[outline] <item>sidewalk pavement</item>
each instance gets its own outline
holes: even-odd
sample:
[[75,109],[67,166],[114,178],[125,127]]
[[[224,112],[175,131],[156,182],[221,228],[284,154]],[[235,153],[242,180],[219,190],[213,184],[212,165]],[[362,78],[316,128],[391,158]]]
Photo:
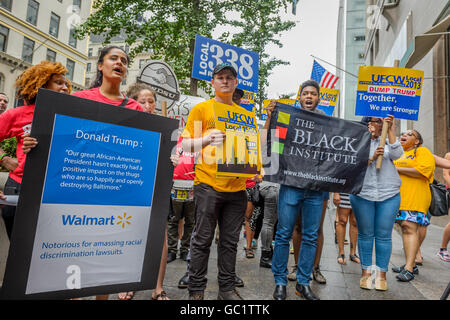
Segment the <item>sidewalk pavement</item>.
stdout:
[[[424,260],[423,266],[419,267],[420,274],[409,283],[403,283],[396,280],[394,273],[389,270],[387,277],[389,290],[385,292],[381,292],[374,290],[364,290],[359,287],[359,281],[361,273],[360,265],[348,260],[349,246],[345,246],[345,250],[347,265],[341,265],[337,263],[337,245],[334,241],[334,229],[335,209],[331,208],[327,210],[324,226],[324,246],[320,265],[322,273],[327,278],[327,284],[321,285],[312,280],[311,285],[314,292],[323,300],[438,300],[450,281],[450,263],[441,261],[436,255],[441,243],[443,227],[436,225],[429,225],[427,236],[422,246],[422,253]],[[238,248],[236,272],[244,280],[245,286],[237,289],[245,300],[271,300],[274,288],[274,281],[271,269],[259,267],[260,251],[259,247],[255,252],[255,259],[246,259],[244,251],[245,239],[241,236]],[[167,265],[164,288],[169,298],[173,300],[188,300],[188,289],[178,289],[177,284],[186,271],[186,262],[178,258]],[[211,300],[217,299],[218,288],[217,277],[217,247],[213,240],[211,249],[208,270],[208,283],[204,299]],[[394,228],[393,235],[393,249],[389,268],[404,264],[404,258],[401,235]],[[0,219],[0,283],[3,279],[8,242],[4,228],[2,219]],[[303,300],[295,294],[295,281],[289,281],[287,289],[287,300]],[[135,292],[134,300],[151,300],[152,290]],[[292,253],[289,258],[288,269],[294,264],[294,258]],[[117,294],[112,294],[109,299],[117,300]],[[94,297],[89,297],[85,299],[94,299]]]

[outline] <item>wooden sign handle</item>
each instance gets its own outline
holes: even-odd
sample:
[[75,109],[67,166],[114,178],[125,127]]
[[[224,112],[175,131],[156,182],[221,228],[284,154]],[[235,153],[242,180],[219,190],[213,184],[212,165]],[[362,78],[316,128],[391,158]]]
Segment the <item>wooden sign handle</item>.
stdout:
[[[386,138],[389,127],[387,122],[383,120],[383,124],[382,133],[380,138],[380,142],[379,146],[380,146],[384,147],[386,143]],[[381,169],[383,156],[381,155],[377,156],[376,169]],[[394,63],[394,67],[398,69],[400,61],[395,59]]]
[[161,104],[161,106],[162,116],[166,117],[167,115],[167,103],[166,101],[162,101]]
[[[389,127],[388,122],[384,121],[383,124],[382,133],[380,138],[380,142],[379,146],[384,147],[385,147],[387,133]],[[376,169],[381,169],[383,156],[381,155],[377,156]]]

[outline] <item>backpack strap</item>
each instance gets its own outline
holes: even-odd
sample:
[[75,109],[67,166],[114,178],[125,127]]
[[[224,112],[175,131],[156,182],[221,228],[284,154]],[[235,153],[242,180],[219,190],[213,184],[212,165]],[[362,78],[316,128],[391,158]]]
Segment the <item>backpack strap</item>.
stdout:
[[120,107],[125,107],[127,104],[129,100],[129,99],[126,95],[124,99],[122,102],[119,106]]

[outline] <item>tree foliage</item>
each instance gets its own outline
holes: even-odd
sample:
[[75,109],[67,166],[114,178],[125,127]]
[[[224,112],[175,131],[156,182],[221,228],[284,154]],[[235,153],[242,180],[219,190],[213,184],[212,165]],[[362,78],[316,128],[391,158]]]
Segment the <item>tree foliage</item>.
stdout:
[[[77,38],[83,38],[91,34],[101,35],[105,37],[105,44],[109,43],[112,38],[121,34],[126,34],[126,43],[132,48],[129,55],[133,58],[136,54],[151,50],[154,55],[154,59],[162,59],[171,65],[180,80],[181,90],[187,94],[196,95],[198,85],[208,91],[209,85],[205,82],[190,78],[192,67],[196,33],[211,38],[213,33],[219,31],[218,39],[260,53],[260,75],[259,92],[257,98],[262,103],[268,83],[267,77],[275,66],[288,63],[269,56],[265,51],[270,42],[281,47],[281,43],[275,38],[278,34],[293,27],[294,22],[282,22],[279,16],[280,10],[286,9],[290,0],[268,0],[264,1],[242,0],[227,1],[223,0],[94,0],[93,7],[93,12],[88,19],[77,28]],[[230,27],[236,27],[238,31],[232,35],[225,28]],[[189,83],[183,79],[190,79]]]

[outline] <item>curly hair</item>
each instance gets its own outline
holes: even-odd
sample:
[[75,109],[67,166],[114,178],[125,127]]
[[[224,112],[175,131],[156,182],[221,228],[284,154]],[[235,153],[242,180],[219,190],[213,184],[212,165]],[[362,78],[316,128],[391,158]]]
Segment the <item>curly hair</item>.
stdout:
[[[39,88],[43,87],[50,80],[53,75],[64,75],[69,72],[62,64],[58,62],[43,61],[39,64],[31,67],[23,72],[17,79],[15,85],[17,89],[17,98],[22,99],[30,103],[34,103]],[[69,94],[71,93],[72,89],[71,82],[67,79]]]
[[126,95],[130,98],[137,100],[140,92],[143,90],[148,90],[152,93],[156,103],[157,99],[156,91],[151,88],[151,86],[141,82],[136,82],[128,88]]

